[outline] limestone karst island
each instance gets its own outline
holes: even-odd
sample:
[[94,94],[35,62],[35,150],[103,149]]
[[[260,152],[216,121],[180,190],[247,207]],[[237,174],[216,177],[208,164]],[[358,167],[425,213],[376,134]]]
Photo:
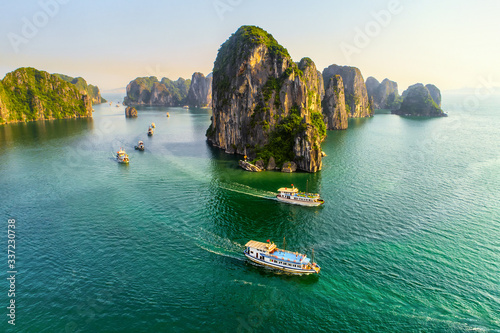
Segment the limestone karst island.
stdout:
[[3,282],[0,291],[0,332],[86,332],[203,332],[240,333],[421,332],[500,333],[499,252],[500,222],[500,66],[492,66],[499,59],[500,1],[305,1],[225,0],[199,1],[99,1],[38,0],[6,2],[1,8],[0,69],[0,209]]
[[[215,59],[213,72],[206,76],[198,72],[194,73],[191,79],[178,78],[175,82],[167,78],[139,77],[127,84],[124,102],[126,117],[137,117],[140,113],[135,106],[159,106],[212,107],[211,126],[205,131],[208,142],[230,154],[238,154],[246,157],[240,161],[240,166],[248,171],[280,170],[284,172],[304,171],[315,172],[321,170],[323,153],[321,145],[327,134],[327,130],[344,130],[348,128],[348,118],[373,117],[375,109],[387,109],[396,115],[433,117],[446,115],[441,109],[441,95],[439,89],[431,84],[414,84],[399,96],[397,83],[386,78],[380,84],[377,79],[370,77],[365,82],[361,71],[355,67],[332,64],[320,72],[312,59],[306,57],[297,62],[292,59],[288,52],[271,34],[256,26],[242,26],[222,44]],[[96,86],[90,85],[81,77],[75,78],[61,74],[51,74],[31,68],[21,68],[7,74],[0,84],[0,122],[5,123],[23,121],[84,117],[92,117],[92,104],[105,102]]]

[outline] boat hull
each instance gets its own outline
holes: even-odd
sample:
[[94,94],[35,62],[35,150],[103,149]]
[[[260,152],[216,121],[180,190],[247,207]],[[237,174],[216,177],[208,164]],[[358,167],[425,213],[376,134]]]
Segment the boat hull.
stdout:
[[317,271],[313,269],[295,269],[286,267],[259,259],[252,256],[244,252],[245,256],[250,260],[253,262],[262,266],[265,266],[277,269],[292,274],[303,275],[307,275],[317,273],[319,273],[319,270]]
[[300,200],[284,198],[279,195],[276,196],[276,197],[279,201],[291,204],[299,205],[304,206],[314,207],[322,205],[324,202],[323,200],[313,201],[300,201]]

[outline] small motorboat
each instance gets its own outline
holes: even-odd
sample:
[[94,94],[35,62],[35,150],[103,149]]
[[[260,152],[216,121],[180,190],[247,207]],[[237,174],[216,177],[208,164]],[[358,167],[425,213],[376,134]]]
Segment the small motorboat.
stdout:
[[170,117],[170,115],[168,111],[166,114],[166,117]]
[[153,124],[152,122],[150,126],[153,128],[155,128],[155,124],[153,121]]
[[135,146],[136,151],[137,150],[144,151],[145,147],[143,141],[138,141],[138,145]]
[[150,136],[152,136],[154,133],[154,131],[152,127],[150,126],[148,129],[147,135]]

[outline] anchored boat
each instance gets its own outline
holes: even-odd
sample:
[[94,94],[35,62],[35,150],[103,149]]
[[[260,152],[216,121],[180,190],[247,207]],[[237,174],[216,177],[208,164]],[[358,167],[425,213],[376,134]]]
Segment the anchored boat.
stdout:
[[116,158],[119,163],[128,164],[129,162],[129,157],[127,153],[121,148],[117,153]]
[[137,150],[144,151],[145,147],[143,141],[139,141],[138,143],[139,144],[135,146],[136,151]]
[[274,243],[269,241],[265,243],[251,240],[246,244],[246,248],[244,252],[245,256],[252,261],[260,265],[271,267],[293,274],[318,274],[320,271],[320,266],[314,262],[314,258],[310,259],[304,254],[289,251],[282,249],[278,249]]
[[279,194],[276,196],[278,200],[283,202],[305,206],[318,206],[324,204],[324,200],[320,198],[320,195],[316,193],[311,193],[301,192],[296,188],[292,184],[292,188],[283,187],[278,189]]

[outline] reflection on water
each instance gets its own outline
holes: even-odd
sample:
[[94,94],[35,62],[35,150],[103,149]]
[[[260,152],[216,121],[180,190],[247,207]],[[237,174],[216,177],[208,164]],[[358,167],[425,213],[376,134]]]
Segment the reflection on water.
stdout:
[[17,145],[29,146],[35,144],[39,145],[44,143],[45,141],[72,138],[77,139],[78,136],[85,134],[93,129],[93,118],[76,118],[74,119],[66,119],[39,121],[25,122],[8,124],[0,126],[0,147],[3,146],[7,148]]

